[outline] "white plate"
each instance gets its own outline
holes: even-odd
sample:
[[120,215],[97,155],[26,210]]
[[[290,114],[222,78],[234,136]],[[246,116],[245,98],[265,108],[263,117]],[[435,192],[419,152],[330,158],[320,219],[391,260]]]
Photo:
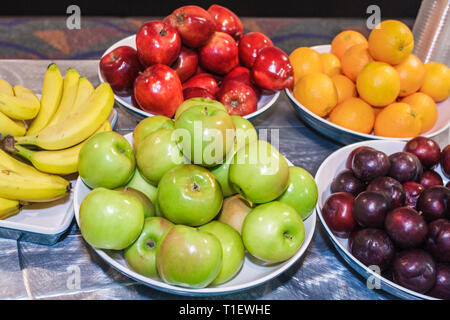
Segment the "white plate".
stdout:
[[[340,172],[345,169],[346,160],[351,151],[360,146],[368,146],[384,152],[388,155],[397,152],[402,151],[406,142],[402,141],[392,141],[372,140],[349,145],[338,150],[333,153],[322,163],[317,172],[315,178],[318,188],[318,200],[316,209],[319,219],[327,234],[338,251],[341,255],[350,265],[354,269],[365,278],[372,277],[380,280],[381,288],[386,291],[399,297],[407,299],[435,299],[433,298],[413,291],[405,288],[377,274],[368,268],[354,257],[348,250],[348,240],[335,236],[328,227],[322,216],[321,210],[325,201],[330,194],[330,185],[335,176]],[[435,169],[443,178],[445,184],[448,180],[443,175],[440,166]]]
[[[275,102],[278,98],[280,94],[279,90],[273,94],[269,95],[262,95],[259,100],[257,106],[257,110],[250,114],[243,116],[246,119],[253,119],[259,116],[269,109]],[[123,97],[116,95],[115,94],[115,98],[117,102],[126,108],[140,115],[146,117],[150,117],[154,115],[147,112],[133,105],[132,101],[131,96]],[[115,43],[110,47],[103,53],[102,57],[111,51],[120,46],[129,46],[136,49],[135,35],[131,35]],[[98,76],[101,82],[105,82],[101,74],[99,64],[98,66]]]
[[[346,144],[367,140],[386,140],[397,141],[399,140],[406,141],[412,138],[396,138],[377,136],[373,134],[366,134],[344,128],[331,122],[324,118],[318,116],[312,112],[295,99],[291,90],[285,88],[285,92],[291,102],[294,109],[304,121],[316,130],[336,141]],[[446,99],[446,100],[437,104],[438,112],[438,119],[433,128],[421,135],[431,138],[436,136],[448,129],[450,126],[450,99]],[[310,47],[320,53],[329,53],[331,49],[331,45],[321,45]]]
[[[304,253],[309,245],[314,233],[316,218],[315,210],[304,222],[305,228],[305,238],[303,243],[296,254],[286,261],[272,266],[263,266],[253,263],[250,257],[246,253],[244,265],[237,276],[228,282],[219,286],[196,289],[192,289],[180,287],[168,284],[156,278],[148,278],[137,273],[128,267],[121,251],[103,250],[93,248],[104,260],[116,269],[131,278],[144,284],[159,290],[171,293],[190,296],[217,295],[230,293],[248,289],[261,284],[276,277],[293,265]],[[86,186],[79,177],[74,188],[74,201],[75,217],[79,226],[79,208],[85,196],[92,190]],[[132,134],[130,133],[124,136],[132,144]],[[292,164],[288,161],[291,166]]]

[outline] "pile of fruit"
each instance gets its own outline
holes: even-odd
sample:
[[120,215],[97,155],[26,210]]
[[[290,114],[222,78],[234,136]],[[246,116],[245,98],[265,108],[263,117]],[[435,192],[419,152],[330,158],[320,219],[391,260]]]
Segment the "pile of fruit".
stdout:
[[79,173],[84,183],[92,189],[83,200],[79,213],[80,230],[85,240],[94,247],[100,249],[122,250],[129,267],[142,275],[161,279],[167,283],[185,287],[198,288],[225,283],[239,273],[244,262],[245,250],[261,264],[272,264],[284,261],[294,256],[304,242],[305,230],[303,222],[314,209],[317,199],[317,187],[312,176],[302,168],[288,165],[286,159],[270,143],[258,139],[257,132],[249,121],[240,116],[231,116],[220,102],[204,98],[192,98],[182,102],[174,119],[160,115],[142,119],[133,132],[133,142],[129,143],[126,138],[114,132],[100,133],[89,139],[82,147],[79,159]]
[[436,142],[431,139],[419,136],[407,142],[403,150],[389,155],[381,151],[365,146],[354,149],[348,157],[345,170],[338,173],[331,184],[331,194],[326,200],[322,209],[322,215],[328,226],[338,237],[349,238],[348,247],[353,256],[367,266],[377,266],[387,278],[402,286],[420,293],[424,293],[439,298],[450,299],[450,194],[449,183],[444,187],[442,177],[433,169],[440,164],[443,175],[450,179],[450,144],[441,151]]
[[99,132],[113,130],[107,119],[113,107],[114,95],[109,83],[102,84],[95,89],[89,81],[72,68],[68,69],[64,78],[55,64],[51,64],[47,69],[44,77],[41,97],[40,101],[31,90],[18,85],[12,86],[4,80],[0,80],[0,137],[2,149],[0,151],[0,218],[6,218],[17,213],[23,205],[34,202],[49,202],[64,197],[70,190],[70,181],[60,176],[77,172],[79,150],[87,138]]
[[319,53],[309,47],[299,47],[288,56],[294,69],[294,85],[293,94],[300,103],[315,114],[341,127],[362,133],[386,137],[409,138],[415,137],[432,129],[438,118],[438,108],[436,103],[446,100],[450,93],[450,69],[442,63],[434,62],[422,63],[412,52],[414,45],[413,35],[406,25],[397,20],[387,20],[382,22],[371,31],[367,40],[360,32],[349,30],[343,31],[333,38],[330,53]]
[[244,34],[243,26],[238,16],[226,8],[215,4],[206,9],[193,5],[184,6],[177,9],[161,21],[151,21],[142,25],[136,34],[136,50],[128,46],[117,47],[102,58],[100,62],[100,70],[105,81],[109,82],[117,95],[132,96],[132,101],[140,108],[154,115],[173,117],[179,105],[185,100],[195,97],[202,97],[216,99],[226,106],[229,114],[243,116],[256,112],[259,96],[293,86],[293,70],[288,57],[281,49],[277,48],[267,36],[259,32],[251,32]]

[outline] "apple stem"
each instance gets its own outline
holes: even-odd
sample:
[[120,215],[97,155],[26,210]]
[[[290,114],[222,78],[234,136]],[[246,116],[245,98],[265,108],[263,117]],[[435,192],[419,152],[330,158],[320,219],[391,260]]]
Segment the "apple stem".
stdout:
[[291,240],[294,238],[292,236],[285,232],[283,235],[284,237],[290,239]]
[[200,188],[198,184],[194,182],[191,187],[191,190],[194,191],[199,191]]
[[203,107],[205,108],[205,115],[208,116],[208,111],[207,106]]
[[146,245],[149,249],[153,249],[155,246],[155,242],[152,240],[148,240],[146,241]]

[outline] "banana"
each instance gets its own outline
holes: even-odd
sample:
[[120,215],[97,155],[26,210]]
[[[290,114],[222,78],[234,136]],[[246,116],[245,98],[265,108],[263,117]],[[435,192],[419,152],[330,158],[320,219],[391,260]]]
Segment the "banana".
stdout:
[[73,106],[76,99],[80,76],[78,72],[73,68],[69,68],[66,73],[63,84],[63,91],[61,100],[56,112],[51,119],[46,127],[56,124],[67,117]]
[[14,95],[13,87],[9,84],[6,80],[0,79],[0,93],[6,94],[12,96]]
[[[60,174],[64,175],[74,173],[78,171],[78,156],[80,151],[86,140],[75,146],[63,150],[49,151],[38,151],[30,150],[17,144],[13,149],[12,153],[16,154],[30,161],[35,168],[43,172],[55,174]],[[94,135],[100,132],[108,131],[112,131],[112,127],[107,119],[97,130]]]
[[42,92],[40,104],[41,104],[41,108],[36,118],[34,119],[27,132],[26,135],[31,135],[38,132],[44,128],[48,123],[55,113],[60,103],[62,95],[63,85],[63,78],[56,64],[52,63],[48,67],[44,76]]
[[38,113],[40,108],[40,104],[39,100],[33,92],[29,89],[23,87],[19,85],[12,87],[16,96],[12,96],[4,93],[0,93],[0,111],[2,112],[11,118],[17,120],[24,120],[33,119]]
[[68,115],[69,116],[73,114],[82,107],[89,97],[95,90],[95,89],[89,80],[85,77],[81,77],[78,84],[78,88],[77,93],[73,106]]
[[0,198],[0,219],[5,219],[19,212],[22,205],[21,205],[19,201],[15,200],[11,200],[3,198]]
[[0,113],[0,140],[8,135],[15,136],[21,136],[25,135],[26,129],[26,127],[23,121],[17,120],[13,120],[11,119],[1,112]]
[[24,175],[17,172],[5,169],[0,169],[0,197],[12,200],[16,200],[34,202],[49,202],[64,197],[70,189],[70,182],[58,176],[54,175],[51,181],[36,180],[34,176]]
[[102,83],[96,88],[94,92],[84,104],[70,117],[52,126],[48,126],[38,133],[29,136],[19,137],[15,138],[17,144],[22,145],[33,145],[46,150],[59,150],[68,148],[77,144],[86,139],[93,134],[108,117],[114,105],[114,95],[109,83]]

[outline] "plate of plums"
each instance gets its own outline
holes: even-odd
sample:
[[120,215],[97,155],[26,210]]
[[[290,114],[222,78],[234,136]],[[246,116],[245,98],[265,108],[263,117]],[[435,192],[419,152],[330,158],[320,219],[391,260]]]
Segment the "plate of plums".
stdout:
[[382,289],[398,297],[406,299],[450,299],[450,191],[449,187],[450,167],[450,146],[439,146],[433,139],[425,137],[417,137],[407,141],[365,141],[349,145],[331,154],[322,164],[315,177],[319,192],[316,210],[321,223],[336,249],[349,265],[367,280],[367,286],[371,289]]

